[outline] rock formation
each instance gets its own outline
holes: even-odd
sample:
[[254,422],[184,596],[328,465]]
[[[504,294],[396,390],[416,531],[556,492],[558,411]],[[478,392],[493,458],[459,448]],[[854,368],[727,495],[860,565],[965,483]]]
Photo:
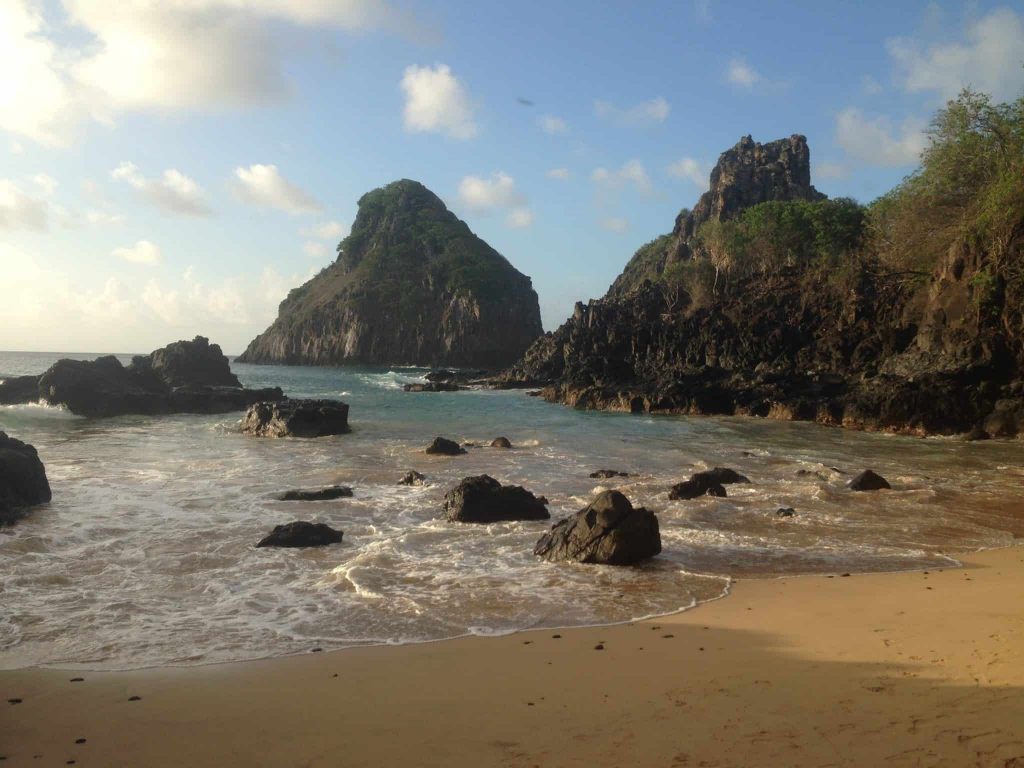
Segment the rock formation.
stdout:
[[289,490],[280,495],[279,499],[283,501],[321,501],[334,500],[340,498],[348,498],[354,496],[351,487],[335,485],[324,488],[304,489],[297,489]]
[[425,453],[433,455],[440,455],[453,456],[467,453],[468,452],[455,441],[439,436],[437,436],[430,445],[425,449]]
[[513,363],[542,332],[538,301],[530,281],[445,207],[439,198],[417,181],[400,180],[362,196],[350,235],[339,244],[337,260],[308,282],[292,291],[280,306],[279,315],[270,328],[250,343],[238,361],[252,363],[334,365],[347,362],[499,368]]
[[554,562],[573,561],[581,563],[615,565],[631,565],[661,553],[660,531],[656,515],[644,508],[634,508],[622,493],[612,490],[603,492],[589,505],[579,512],[559,522],[537,542],[534,554]]
[[34,447],[0,432],[0,526],[12,524],[26,512],[29,507],[51,501],[51,491],[44,467]]
[[17,377],[0,384],[0,403],[16,403],[42,401],[65,407],[75,414],[92,417],[105,417],[133,414],[152,415],[178,413],[221,413],[244,409],[256,401],[284,399],[280,388],[245,390],[230,370],[229,362],[217,344],[212,345],[202,336],[190,341],[179,341],[145,356],[136,356],[126,368],[115,356],[105,356],[92,361],[61,359],[39,377]]
[[314,400],[308,399],[257,403],[251,406],[243,418],[241,427],[243,433],[263,437],[283,437],[314,438],[349,433],[348,417],[349,407],[346,403],[336,400]]
[[706,495],[726,498],[727,494],[724,485],[736,483],[750,483],[747,478],[731,469],[715,467],[714,469],[693,474],[689,480],[674,485],[670,490],[669,500],[690,499]]
[[298,521],[275,526],[271,533],[262,539],[255,545],[257,548],[272,547],[293,548],[323,546],[339,543],[343,540],[343,532],[332,528],[324,523],[313,523],[302,521]]
[[550,518],[545,501],[519,486],[503,486],[496,480],[487,475],[481,475],[464,479],[447,493],[444,500],[445,518],[450,522],[488,523],[523,520],[545,520]]

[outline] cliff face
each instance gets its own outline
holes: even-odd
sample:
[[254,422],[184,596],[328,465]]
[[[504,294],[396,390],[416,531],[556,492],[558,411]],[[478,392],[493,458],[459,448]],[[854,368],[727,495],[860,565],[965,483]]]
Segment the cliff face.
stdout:
[[797,137],[763,146],[745,139],[724,155],[712,175],[711,187],[691,213],[680,215],[674,232],[643,247],[603,299],[577,304],[573,316],[557,330],[538,340],[505,376],[506,385],[542,386],[546,399],[580,407],[649,412],[752,415],[918,434],[963,432],[982,427],[994,436],[1024,433],[1024,342],[1021,281],[999,264],[1020,263],[1024,232],[1024,211],[1019,212],[1011,260],[996,261],[984,243],[958,240],[926,279],[911,279],[883,268],[870,254],[855,254],[839,270],[818,264],[793,264],[735,278],[728,287],[702,302],[661,276],[672,259],[688,260],[692,266],[704,258],[694,239],[701,221],[737,216],[747,206],[776,199],[816,201],[823,197],[810,186],[806,142]]
[[253,363],[328,365],[350,362],[496,368],[513,363],[542,332],[537,296],[528,277],[517,271],[506,259],[470,231],[469,227],[449,211],[438,197],[416,181],[401,180],[362,196],[351,233],[339,246],[339,259],[307,283],[291,292],[281,304],[278,317],[269,329],[252,341],[238,361]]

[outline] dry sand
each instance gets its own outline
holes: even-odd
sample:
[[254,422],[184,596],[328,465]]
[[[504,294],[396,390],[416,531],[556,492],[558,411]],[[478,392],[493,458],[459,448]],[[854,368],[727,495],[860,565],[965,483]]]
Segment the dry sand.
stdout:
[[216,666],[109,673],[33,669],[0,673],[0,754],[10,766],[234,766],[990,766],[1024,768],[1024,547],[968,556],[964,568],[936,572],[739,581],[730,597],[680,615],[623,626],[523,633],[501,638],[472,638],[397,648],[369,648]]

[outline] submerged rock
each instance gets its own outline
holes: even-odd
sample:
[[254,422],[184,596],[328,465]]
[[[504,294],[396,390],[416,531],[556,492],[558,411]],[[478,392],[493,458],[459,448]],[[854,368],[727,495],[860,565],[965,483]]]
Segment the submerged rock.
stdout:
[[349,406],[342,401],[322,399],[318,400],[289,400],[278,402],[262,402],[251,406],[242,421],[242,431],[247,434],[269,437],[287,437],[312,438],[349,433],[348,418]]
[[465,454],[466,450],[453,440],[438,436],[434,440],[425,450],[426,454],[439,455],[446,455],[451,456]]
[[589,505],[577,513],[559,522],[536,543],[534,554],[554,562],[562,561],[614,565],[630,565],[652,557],[661,552],[660,532],[656,516],[645,508],[634,508],[623,493],[611,490],[603,492]]
[[452,392],[466,389],[454,383],[446,382],[428,382],[426,383],[410,383],[403,385],[404,392]]
[[313,523],[300,521],[275,526],[272,532],[257,543],[255,547],[284,547],[291,548],[323,546],[342,542],[344,532],[332,528],[324,523]]
[[424,484],[425,480],[425,476],[415,470],[411,470],[404,475],[398,482],[399,485],[419,486]]
[[295,489],[284,492],[279,498],[279,500],[286,501],[321,501],[352,497],[354,493],[350,487],[336,485],[318,489]]
[[448,491],[444,500],[445,518],[450,522],[487,523],[505,521],[550,519],[550,515],[546,508],[546,499],[540,498],[519,486],[503,486],[496,480],[487,475],[464,478],[457,486]]
[[0,525],[12,524],[25,513],[28,508],[51,500],[52,496],[44,466],[34,447],[0,432]]
[[630,473],[611,469],[601,469],[589,474],[589,477],[593,479],[608,479],[616,477],[629,477]]
[[494,448],[511,449],[512,445],[509,439],[505,437],[501,436],[496,438],[490,443],[490,447]]
[[791,507],[787,508],[779,508],[775,513],[777,517],[791,517],[795,516],[796,512],[794,508]]
[[850,482],[849,486],[852,491],[871,491],[883,489],[890,489],[891,487],[885,478],[868,469],[854,477]]
[[736,483],[749,483],[749,479],[731,469],[716,467],[711,470],[695,473],[689,480],[675,485],[671,489],[669,495],[670,500],[690,499],[705,495],[721,497],[726,497],[727,495],[724,485]]

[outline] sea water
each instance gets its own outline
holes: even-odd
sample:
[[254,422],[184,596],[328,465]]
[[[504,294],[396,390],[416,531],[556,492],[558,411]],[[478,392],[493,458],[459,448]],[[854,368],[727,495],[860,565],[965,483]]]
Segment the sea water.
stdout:
[[[952,438],[920,439],[750,418],[666,417],[578,411],[515,392],[405,393],[402,384],[423,380],[424,369],[253,366],[234,363],[232,368],[247,387],[280,386],[293,397],[339,398],[350,404],[351,434],[314,440],[253,438],[239,432],[239,414],[88,419],[39,404],[0,407],[0,430],[36,446],[46,466],[54,499],[0,534],[0,669],[37,665],[117,668],[226,661],[369,644],[418,642],[469,634],[497,634],[533,628],[611,623],[681,610],[724,595],[732,578],[950,567],[959,551],[1012,544],[1024,531],[1024,441],[965,442]],[[441,519],[444,493],[462,478],[484,473],[548,497],[553,521],[581,509],[603,488],[615,487],[658,514],[664,552],[641,567],[625,568],[546,563],[532,556],[533,545],[551,523],[450,524]],[[345,531],[342,545],[311,549],[254,549],[274,525],[295,520],[320,521]],[[729,497],[668,501],[669,486],[713,465],[735,468],[752,482],[728,486]],[[325,502],[282,502],[274,498],[285,489],[336,484],[352,486],[354,497]],[[44,371],[59,355],[0,352],[0,376]],[[894,491],[851,493],[846,483],[866,467],[890,479]],[[429,457],[423,450],[437,434],[473,444],[462,457]],[[398,479],[411,468],[427,476],[423,487],[399,486]],[[587,475],[603,467],[629,472],[627,477],[596,481]],[[512,440],[512,451],[488,447],[499,434]],[[796,515],[781,518],[776,511],[790,506]]]

